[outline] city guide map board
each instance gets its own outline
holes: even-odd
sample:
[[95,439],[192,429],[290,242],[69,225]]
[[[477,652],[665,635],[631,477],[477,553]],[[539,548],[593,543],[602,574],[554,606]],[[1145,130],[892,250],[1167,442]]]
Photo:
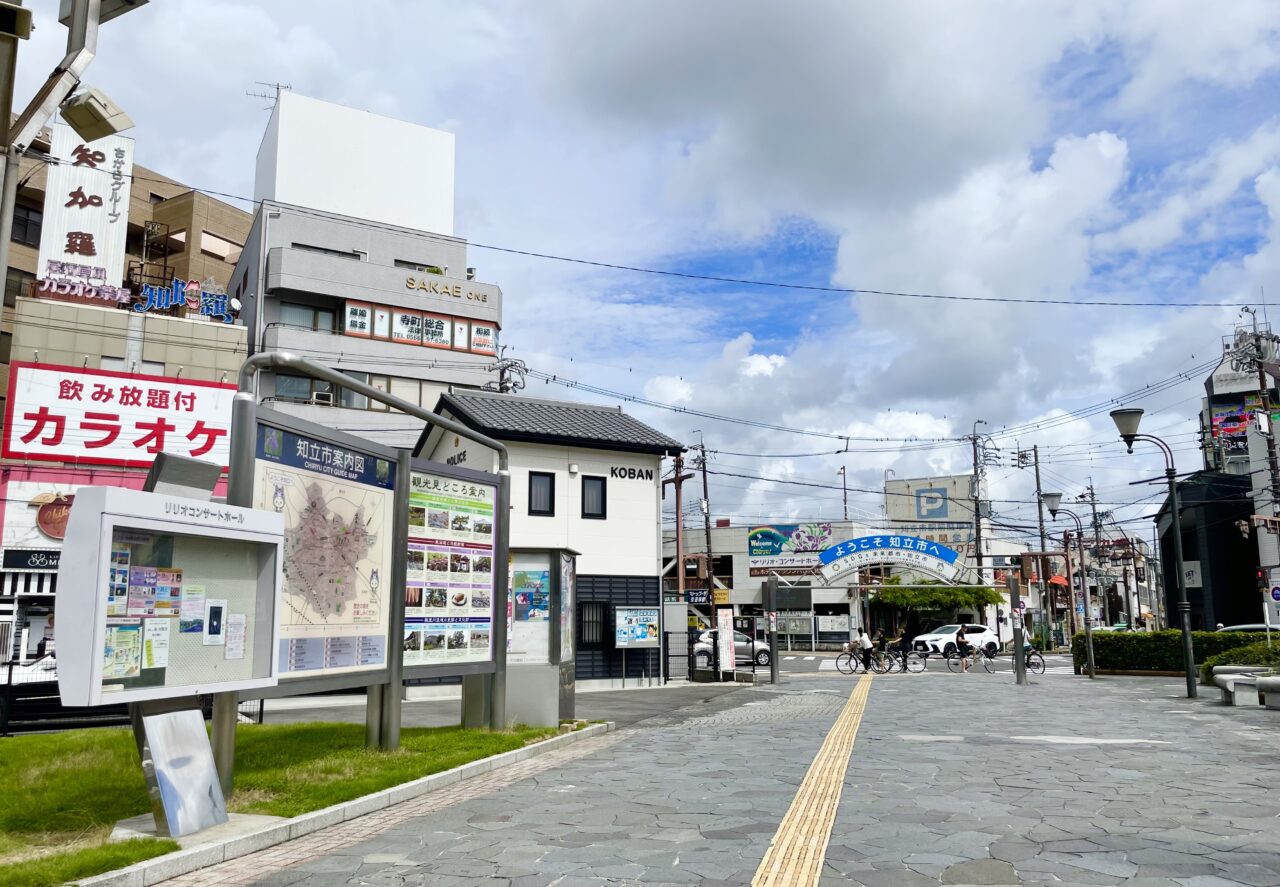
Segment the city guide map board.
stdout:
[[261,423],[257,429],[254,507],[284,515],[283,578],[278,655],[280,678],[342,674],[384,669],[387,663],[387,640],[391,614],[394,502],[397,466],[393,461],[370,453],[305,436]]

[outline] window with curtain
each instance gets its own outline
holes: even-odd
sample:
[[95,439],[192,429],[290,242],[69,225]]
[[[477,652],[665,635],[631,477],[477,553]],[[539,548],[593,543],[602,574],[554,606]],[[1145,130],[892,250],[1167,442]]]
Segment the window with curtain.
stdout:
[[582,518],[587,519],[605,519],[607,499],[606,490],[606,478],[595,476],[583,476],[582,481]]
[[529,499],[528,514],[534,516],[554,516],[554,474],[543,472],[529,472]]

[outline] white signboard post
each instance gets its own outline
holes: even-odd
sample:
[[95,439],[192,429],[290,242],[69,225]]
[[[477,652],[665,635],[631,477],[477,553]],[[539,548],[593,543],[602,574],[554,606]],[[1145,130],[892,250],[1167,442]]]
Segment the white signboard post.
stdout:
[[736,667],[736,654],[734,642],[733,613],[732,609],[718,609],[716,613],[717,617],[717,645],[720,671],[734,671]]
[[231,406],[236,386],[219,383],[24,362],[11,363],[3,433],[3,454],[5,458],[96,465],[149,467],[161,451],[227,466],[228,459]]
[[108,136],[86,144],[68,125],[52,124],[50,155],[59,162],[47,166],[42,230],[37,266],[43,274],[51,261],[106,269],[105,285],[116,287],[122,284],[133,170],[133,139],[119,136]]
[[[282,521],[280,515],[164,494],[103,487],[78,488],[66,530],[66,545],[76,555],[62,559],[55,642],[59,641],[58,684],[63,705],[88,706],[125,702],[131,705],[158,833],[163,836],[183,836],[227,821],[225,804],[201,710],[192,706],[201,695],[250,691],[275,686],[277,679],[275,649],[282,566]],[[232,625],[236,641],[226,643]]]

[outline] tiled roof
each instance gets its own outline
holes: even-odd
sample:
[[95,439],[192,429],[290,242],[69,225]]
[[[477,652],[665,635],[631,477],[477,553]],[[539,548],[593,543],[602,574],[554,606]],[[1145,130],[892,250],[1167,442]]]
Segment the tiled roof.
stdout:
[[628,451],[674,454],[685,449],[682,444],[615,408],[580,403],[564,402],[485,392],[466,391],[442,394],[436,411],[447,410],[469,427],[499,439],[540,441]]

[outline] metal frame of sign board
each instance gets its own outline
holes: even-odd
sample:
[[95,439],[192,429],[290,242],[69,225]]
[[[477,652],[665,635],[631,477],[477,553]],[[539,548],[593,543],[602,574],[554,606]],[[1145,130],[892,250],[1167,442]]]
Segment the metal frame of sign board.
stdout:
[[[494,560],[495,566],[500,557],[505,561],[510,552],[499,550],[498,521],[510,521],[510,514],[500,514],[497,506],[500,478],[494,474],[414,457],[409,460],[410,472],[419,471],[483,484],[494,487]],[[496,672],[496,663],[493,657],[494,649],[492,642],[493,634],[491,623],[490,658],[484,662],[443,663],[431,665],[402,666],[403,679],[415,679],[483,674],[490,674]],[[401,593],[399,605],[399,630],[393,633],[397,648],[400,649],[405,617],[403,591],[406,579],[401,579],[399,586]],[[409,474],[406,473],[405,513],[406,529],[401,547],[402,553],[401,562],[404,562],[403,551],[407,550],[408,537],[407,522],[409,498]],[[495,587],[491,600],[494,622],[506,618],[506,613],[498,614],[497,609],[499,596]],[[496,567],[493,574],[496,583],[497,572]]]
[[[93,596],[89,612],[62,609],[57,627],[63,663],[58,680],[70,705],[98,705],[181,698],[222,692],[261,691],[277,684],[278,613],[281,603],[282,559],[282,521],[279,515],[163,494],[109,487],[79,487],[68,528],[67,540],[93,548],[89,551],[76,547],[82,556],[64,558],[59,571],[60,585],[65,591],[64,603],[73,603],[73,589],[91,589]],[[114,531],[119,527],[189,536],[237,540],[270,547],[270,552],[260,555],[259,598],[265,581],[273,582],[270,613],[256,615],[253,631],[265,622],[273,627],[267,673],[265,677],[174,686],[128,688],[102,693],[102,645],[107,623],[105,580]],[[234,527],[189,519],[175,508],[166,513],[166,505],[196,506],[244,517],[244,522]],[[87,668],[75,667],[80,651],[87,651]]]
[[[520,554],[549,556],[549,599],[550,609],[559,613],[563,605],[563,563],[561,555],[567,555],[575,559],[575,586],[574,591],[576,595],[576,559],[582,553],[573,548],[553,548],[518,546],[509,546],[509,557]],[[562,656],[562,640],[560,619],[549,619],[549,632],[548,636],[549,652],[547,665],[564,665],[573,663],[576,659],[576,648],[573,655],[568,658]]]
[[[400,467],[401,451],[260,405],[257,409],[257,426],[254,430],[255,452],[258,430],[262,426],[270,426],[345,448],[355,450],[386,459],[397,466],[398,475],[393,496],[395,524],[392,529],[393,544],[392,573],[388,589],[399,589],[399,593],[389,593],[390,613],[387,636],[387,663],[379,668],[332,675],[318,675],[310,673],[281,674],[277,686],[266,690],[240,694],[241,699],[274,698],[385,684],[390,680],[392,650],[399,645],[393,643],[401,634],[392,628],[403,621],[404,558],[397,555],[404,549],[406,541],[404,514],[407,518],[408,476]],[[256,477],[256,458],[254,472]]]

